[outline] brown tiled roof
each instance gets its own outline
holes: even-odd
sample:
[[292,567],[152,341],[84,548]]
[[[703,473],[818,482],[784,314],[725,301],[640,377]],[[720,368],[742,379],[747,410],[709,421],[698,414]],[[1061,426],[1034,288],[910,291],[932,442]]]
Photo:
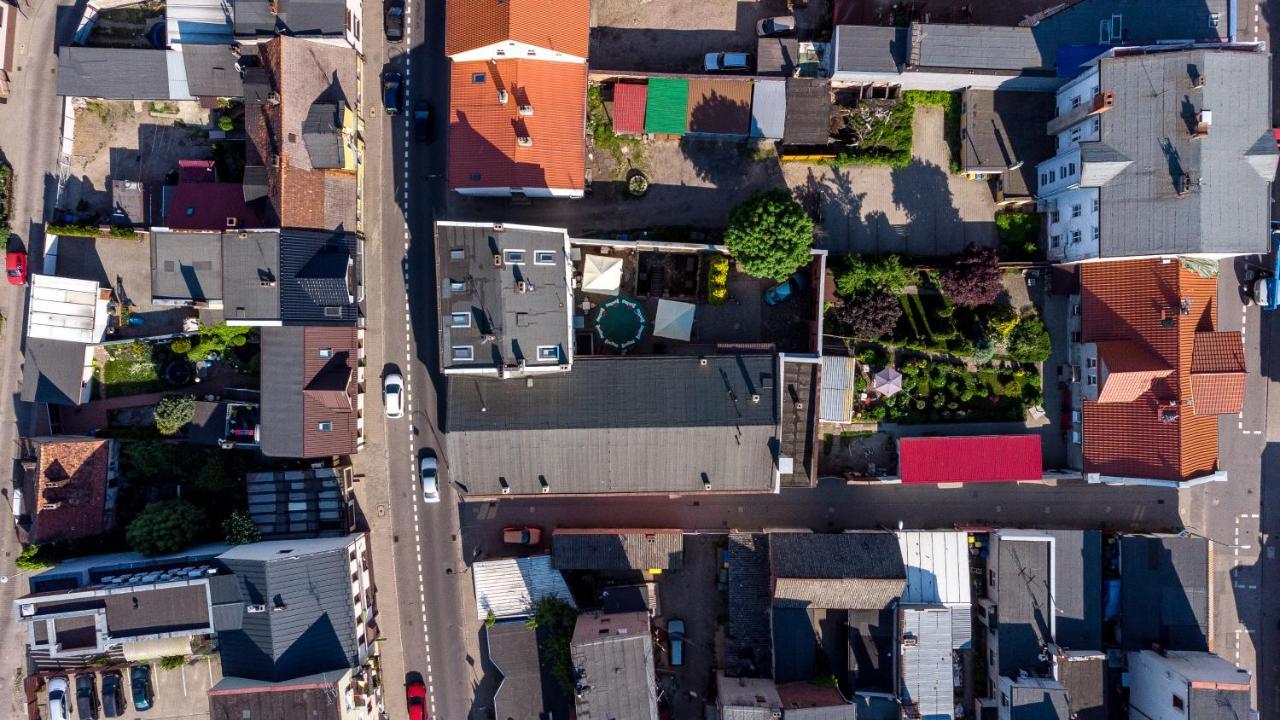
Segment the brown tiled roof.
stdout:
[[589,0],[446,0],[446,55],[451,55],[509,40],[579,57],[586,58],[588,52]]
[[1168,377],[1174,370],[1163,361],[1145,350],[1141,344],[1127,340],[1097,342],[1099,359],[1106,365],[1107,375],[1104,385],[1100,388],[1098,402],[1106,403],[1134,401],[1150,388],[1155,379]]
[[1193,407],[1197,415],[1209,416],[1239,412],[1243,405],[1246,371],[1243,348],[1243,339],[1239,332],[1219,332],[1198,332],[1195,337],[1191,367],[1191,376]]
[[[587,71],[585,64],[536,60],[504,60],[493,63],[481,61],[452,64],[449,130],[448,177],[451,189],[492,187],[582,189],[584,185],[584,126]],[[530,138],[533,144],[523,147],[517,142],[520,135]],[[521,115],[519,106],[532,106],[532,115]],[[499,90],[508,92],[507,104],[499,103]]]
[[[353,327],[317,327],[305,327],[304,336],[303,399],[303,447],[305,458],[355,453],[357,434],[357,415],[356,410],[358,349],[357,330]],[[329,422],[331,430],[320,431],[320,423]],[[329,350],[328,357],[322,357],[321,352],[324,348]]]
[[1193,398],[1191,376],[1193,349],[1197,332],[1213,331],[1216,311],[1216,277],[1205,278],[1182,268],[1178,261],[1138,260],[1088,264],[1081,268],[1083,342],[1131,341],[1175,371],[1165,377],[1153,378],[1148,389],[1130,402],[1083,402],[1083,447],[1085,471],[1117,476],[1185,480],[1215,471],[1217,464],[1217,417],[1197,414],[1186,402]]
[[27,501],[32,509],[32,526],[29,538],[35,544],[85,538],[101,534],[105,528],[104,515],[111,449],[110,440],[87,438],[53,438],[36,442],[37,453],[36,466]]

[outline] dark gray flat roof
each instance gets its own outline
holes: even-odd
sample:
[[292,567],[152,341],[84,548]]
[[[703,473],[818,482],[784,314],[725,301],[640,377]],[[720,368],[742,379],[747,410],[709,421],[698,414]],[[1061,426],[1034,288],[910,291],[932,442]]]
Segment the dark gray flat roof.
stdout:
[[786,83],[786,120],[783,141],[784,145],[799,146],[826,145],[830,139],[832,103],[831,96],[831,84],[829,80],[802,78],[787,78]]
[[891,533],[771,533],[770,544],[775,606],[786,607],[878,610],[892,604],[905,589],[906,573],[897,536]]
[[1100,654],[1082,658],[1059,659],[1057,666],[1059,680],[1067,690],[1067,698],[1071,716],[1076,720],[1106,720],[1108,716],[1107,707],[1106,677],[1107,669],[1105,656]]
[[1208,651],[1209,595],[1209,550],[1207,541],[1198,537],[1183,538],[1170,535],[1125,535],[1120,540],[1121,602],[1121,645],[1126,650],[1149,649],[1154,642],[1169,650]]
[[1035,540],[1012,540],[1000,539],[997,582],[998,602],[998,618],[997,641],[999,645],[999,675],[1018,677],[1020,670],[1035,676],[1043,675],[1048,666],[1037,657],[1042,653],[1042,647],[1050,642],[1051,582],[1050,570],[1052,550],[1050,542]]
[[[1081,146],[1092,157],[1111,157],[1121,162],[1121,170],[1100,185],[1100,256],[1104,258],[1153,254],[1266,252],[1269,248],[1270,186],[1276,171],[1276,147],[1271,128],[1270,94],[1255,91],[1269,80],[1270,55],[1261,51],[1199,49],[1150,53],[1105,59],[1100,66],[1101,91],[1115,93],[1113,109],[1101,115],[1101,139]],[[1193,139],[1189,128],[1201,109],[1213,112],[1207,136]],[[1185,177],[1191,177],[1191,189],[1180,197],[1177,190],[1187,184]],[[1206,79],[1201,87],[1192,87],[1193,76]]]
[[197,97],[242,97],[244,93],[243,83],[236,65],[236,58],[229,45],[197,45],[187,44],[182,46],[182,54],[190,93]]
[[223,294],[222,236],[220,232],[151,232],[151,292],[153,302],[168,300],[194,302],[221,301]]
[[343,35],[345,31],[345,16],[346,6],[343,0],[279,0],[280,18],[291,35]]
[[[439,222],[436,227],[438,275],[438,306],[441,317],[441,361],[444,368],[491,367],[524,359],[527,365],[557,365],[568,360],[571,344],[569,334],[570,318],[565,231],[557,229],[505,226],[500,233],[491,225],[457,225]],[[556,360],[539,360],[538,347],[559,347]],[[454,360],[453,347],[471,347],[473,360]],[[448,318],[456,312],[468,317],[468,327],[453,327]],[[538,252],[550,254],[543,265],[536,261]],[[524,253],[519,263],[511,262],[514,250]],[[502,267],[495,266],[494,255],[504,256]],[[526,291],[518,292],[517,283],[524,280]],[[485,343],[484,336],[491,336],[493,340]]]
[[263,232],[224,233],[222,244],[224,315],[229,320],[274,320],[280,318],[280,235],[279,231]]
[[906,63],[909,40],[909,28],[851,25],[845,25],[835,28],[837,71],[890,73],[899,72]]
[[1059,686],[1047,687],[1035,687],[1024,685],[1015,685],[1011,691],[1011,701],[1012,707],[1010,713],[1012,720],[1070,720],[1071,716],[1065,688]]
[[[1005,196],[1030,196],[1036,188],[1036,165],[1054,155],[1054,138],[1046,134],[1046,123],[1053,116],[1055,99],[1052,93],[1012,92],[970,89],[964,91],[964,115],[961,134],[962,162],[964,171],[1003,173]],[[1016,164],[1022,167],[1011,170]]]
[[264,327],[261,331],[261,382],[262,392],[260,448],[265,455],[273,457],[304,457],[303,394],[304,327]]
[[985,69],[1020,73],[1026,71],[1043,71],[1056,65],[1056,59],[1052,52],[1047,53],[1038,43],[1032,28],[930,23],[912,23],[909,62],[914,68]]
[[77,343],[27,337],[25,341],[23,376],[21,396],[24,402],[39,402],[60,405],[79,405],[80,401],[85,367],[85,346]]
[[549,493],[651,493],[704,490],[704,479],[717,491],[769,491],[773,487],[777,400],[776,360],[772,355],[708,356],[703,367],[698,357],[665,356],[580,358],[571,371],[511,380],[449,376],[447,413],[443,423],[451,465],[472,494],[500,494],[504,477],[511,494],[540,494],[545,480]]
[[168,60],[169,50],[64,46],[58,49],[57,95],[64,96],[127,100],[153,100],[170,99]]

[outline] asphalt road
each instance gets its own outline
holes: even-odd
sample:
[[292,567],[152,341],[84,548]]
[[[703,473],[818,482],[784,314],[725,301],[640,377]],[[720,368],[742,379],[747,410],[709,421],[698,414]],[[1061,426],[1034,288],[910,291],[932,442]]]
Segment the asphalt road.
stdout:
[[[31,271],[40,271],[39,257],[43,248],[43,220],[53,207],[62,102],[54,93],[53,73],[56,68],[55,39],[68,40],[74,32],[75,20],[72,5],[60,5],[54,0],[22,0],[19,11],[10,98],[0,108],[0,127],[11,129],[0,137],[0,147],[15,173],[14,200],[10,223],[15,243],[29,253]],[[0,447],[10,455],[10,481],[0,484],[3,511],[11,519],[14,482],[20,482],[18,437],[32,435],[32,427],[41,428],[30,404],[19,402],[25,313],[25,289],[0,284],[0,395],[10,399],[12,412],[0,413]],[[15,525],[0,533],[0,575],[6,579],[0,586],[0,687],[7,691],[0,705],[0,717],[20,717],[25,707],[17,677],[25,672],[25,637],[9,609],[17,596],[25,591],[25,576],[13,566],[20,549]]]

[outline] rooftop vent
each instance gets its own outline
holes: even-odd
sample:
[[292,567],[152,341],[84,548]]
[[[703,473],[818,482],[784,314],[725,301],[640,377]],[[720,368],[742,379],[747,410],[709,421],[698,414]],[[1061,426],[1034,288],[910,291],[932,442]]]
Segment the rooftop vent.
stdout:
[[498,102],[502,105],[506,105],[508,101],[509,97],[507,91],[503,90],[498,90]]
[[265,604],[254,604],[246,606],[246,611],[249,613],[262,613],[266,611],[266,607]]
[[529,287],[527,282],[523,280],[518,280],[515,284],[515,289],[516,293],[520,294],[524,294],[528,291]]
[[1162,409],[1160,413],[1160,421],[1166,423],[1175,423],[1179,418],[1179,414],[1177,410],[1167,409]]
[[503,265],[503,259],[501,253],[495,253],[493,256],[493,266],[496,268],[501,268]]
[[533,141],[531,137],[526,135],[522,135],[517,137],[517,144],[522,147],[529,147],[533,145]]
[[518,111],[520,115],[525,116],[532,116],[534,113],[533,106],[526,104],[518,106]]

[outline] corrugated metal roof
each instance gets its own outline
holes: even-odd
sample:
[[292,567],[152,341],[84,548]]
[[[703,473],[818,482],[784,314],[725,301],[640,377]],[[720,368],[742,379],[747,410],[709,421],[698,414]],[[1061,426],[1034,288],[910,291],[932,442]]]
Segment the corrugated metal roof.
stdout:
[[829,80],[810,78],[789,78],[786,82],[786,132],[782,141],[787,145],[799,146],[825,145],[829,142],[832,106],[831,95],[831,84]]
[[751,122],[752,82],[744,79],[697,79],[688,80],[688,132],[744,136],[749,133]]
[[491,611],[497,618],[518,617],[527,615],[536,601],[544,597],[557,597],[574,606],[574,601],[562,574],[551,566],[551,559],[549,554],[531,557],[502,559],[478,562],[472,566],[473,583],[478,619],[484,620]]
[[232,4],[227,0],[169,0],[165,3],[166,41],[169,45],[231,45],[233,41]]
[[1004,435],[1000,436],[935,437],[900,438],[898,442],[899,456],[899,474],[903,483],[1006,482],[1041,479],[1044,475],[1040,435]]
[[[942,608],[915,609],[906,607],[902,612],[902,636],[904,641],[901,645],[902,702],[917,705],[918,716],[937,720],[952,719],[955,706],[953,680],[953,668],[951,634],[951,611]],[[904,642],[908,638],[914,638],[914,643]]]
[[897,535],[907,575],[906,589],[901,599],[902,603],[958,605],[971,603],[969,572],[969,561],[967,533],[955,531],[899,531]]
[[645,117],[645,132],[653,134],[672,134],[681,135],[685,133],[687,128],[686,124],[689,90],[689,81],[684,78],[650,78],[648,85],[647,103]]
[[644,83],[633,83],[619,82],[614,85],[613,92],[613,128],[616,133],[623,133],[640,134],[645,132],[646,111],[648,91],[648,85]]
[[773,139],[781,139],[784,135],[786,115],[786,88],[784,80],[762,80],[754,83],[752,98],[750,136]]
[[825,355],[823,361],[821,387],[820,419],[825,422],[846,423],[851,420],[856,362],[854,357]]

